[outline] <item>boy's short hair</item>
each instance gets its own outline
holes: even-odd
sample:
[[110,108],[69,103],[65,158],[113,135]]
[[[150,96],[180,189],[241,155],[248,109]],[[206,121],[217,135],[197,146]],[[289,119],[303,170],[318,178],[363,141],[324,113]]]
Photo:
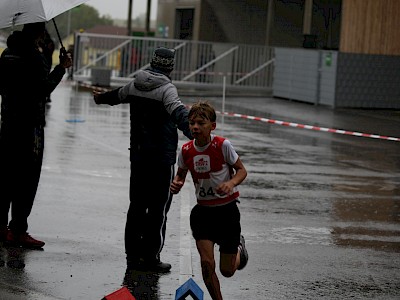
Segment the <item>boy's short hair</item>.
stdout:
[[206,119],[212,122],[216,122],[216,113],[214,107],[207,101],[198,101],[197,103],[193,104],[189,112],[188,119],[199,117]]

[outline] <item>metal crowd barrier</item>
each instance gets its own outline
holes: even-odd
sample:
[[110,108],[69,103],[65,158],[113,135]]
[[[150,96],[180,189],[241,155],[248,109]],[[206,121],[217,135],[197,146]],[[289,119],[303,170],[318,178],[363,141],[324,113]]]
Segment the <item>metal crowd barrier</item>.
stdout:
[[219,43],[144,37],[138,37],[92,34],[88,33],[77,33],[75,37],[74,50],[74,63],[72,77],[78,81],[91,82],[96,85],[115,86],[129,82],[138,70],[148,67],[153,50],[160,46],[176,49],[175,62],[175,68],[171,75],[173,81],[178,87],[192,89],[220,89],[224,82],[228,90],[268,93],[272,92],[272,78],[274,63],[274,49],[266,46]]

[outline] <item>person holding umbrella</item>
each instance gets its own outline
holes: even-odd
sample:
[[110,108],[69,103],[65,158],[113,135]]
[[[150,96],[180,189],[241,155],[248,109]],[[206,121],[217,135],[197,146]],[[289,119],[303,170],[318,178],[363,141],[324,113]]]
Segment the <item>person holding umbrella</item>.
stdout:
[[[71,55],[65,51],[61,51],[59,64],[50,72],[47,62],[39,47],[45,36],[45,22],[25,24],[22,30],[13,32],[7,40],[7,49],[3,51],[0,60],[0,92],[2,97],[1,106],[0,151],[0,240],[14,246],[19,246],[27,248],[42,248],[45,243],[32,237],[28,232],[28,218],[32,209],[41,173],[44,145],[45,108],[46,98],[57,86],[63,78],[66,69],[72,65]],[[9,222],[9,212],[11,208],[11,217]]]

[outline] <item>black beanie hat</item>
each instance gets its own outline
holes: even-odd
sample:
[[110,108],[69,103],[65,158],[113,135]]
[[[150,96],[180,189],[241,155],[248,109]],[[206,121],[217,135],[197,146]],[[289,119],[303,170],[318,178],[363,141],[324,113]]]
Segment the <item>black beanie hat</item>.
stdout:
[[175,51],[176,50],[163,47],[158,47],[160,48],[155,49],[150,63],[151,67],[166,73],[170,73],[173,69],[174,67],[174,63]]

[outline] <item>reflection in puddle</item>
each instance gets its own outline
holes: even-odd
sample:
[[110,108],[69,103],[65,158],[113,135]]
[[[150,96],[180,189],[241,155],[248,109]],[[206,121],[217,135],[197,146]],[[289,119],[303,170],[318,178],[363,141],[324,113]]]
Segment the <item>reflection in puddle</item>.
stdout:
[[6,246],[0,248],[1,252],[0,262],[0,266],[4,266],[7,265],[7,267],[14,269],[24,269],[25,267],[25,251],[23,248],[15,247],[10,247]]
[[159,296],[159,274],[152,272],[147,272],[127,269],[125,275],[123,285],[127,287],[133,296],[138,300],[156,300],[160,299]]
[[400,200],[396,200],[389,198],[383,197],[379,199],[365,198],[354,198],[351,199],[347,198],[336,199],[334,202],[333,213],[334,218],[341,221],[352,222],[371,222],[394,223],[400,223]]
[[[333,277],[324,278],[314,281],[306,281],[308,280],[293,283],[298,286],[303,293],[309,294],[310,298],[318,298],[318,294],[321,298],[325,298],[324,295],[335,295],[334,299],[394,299],[390,296],[387,298],[382,295],[387,291],[392,291],[388,294],[391,295],[399,292],[399,285],[394,282],[378,282],[367,279],[361,280],[358,276],[356,281],[352,278],[337,278]],[[308,297],[303,297],[308,299]]]
[[331,241],[330,228],[322,228],[310,227],[298,226],[300,227],[295,227],[273,228],[267,237],[270,242],[276,242],[286,244],[296,244],[319,245],[328,245],[332,244]]
[[336,244],[340,246],[372,249],[381,251],[400,252],[400,231],[398,226],[400,222],[400,201],[398,184],[395,177],[347,176],[343,176],[342,181],[337,183],[333,186],[334,191],[344,196],[333,200],[332,216],[335,221],[340,222],[332,228],[333,239]]
[[333,227],[332,232],[334,241],[336,245],[343,246],[347,246],[361,248],[368,248],[376,250],[395,252],[400,252],[400,230],[379,229],[360,227]]

